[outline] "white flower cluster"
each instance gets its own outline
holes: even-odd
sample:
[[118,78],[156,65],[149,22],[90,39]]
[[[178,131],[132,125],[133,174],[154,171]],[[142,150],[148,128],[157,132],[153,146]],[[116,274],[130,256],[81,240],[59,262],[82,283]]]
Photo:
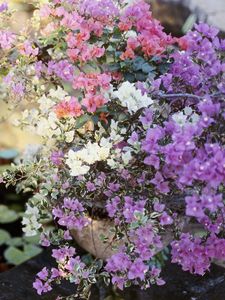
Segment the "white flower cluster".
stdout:
[[71,176],[77,176],[86,174],[90,169],[90,165],[91,165],[98,161],[102,161],[107,159],[110,153],[111,145],[112,144],[107,143],[106,140],[102,140],[101,144],[88,142],[88,144],[83,148],[77,151],[71,150],[69,150],[68,155],[68,159],[67,157],[66,163],[69,167]]
[[153,100],[146,94],[142,95],[142,91],[136,88],[134,83],[131,83],[127,81],[125,81],[119,88],[118,90],[113,92],[112,96],[119,99],[123,107],[127,107],[130,114],[134,113],[140,109],[141,108],[148,107],[153,104]]
[[195,124],[197,123],[199,119],[199,115],[193,112],[193,111],[190,107],[186,107],[183,111],[173,114],[172,118],[176,124],[177,123],[179,126],[183,127],[185,124],[190,123]]
[[23,230],[26,236],[34,236],[37,234],[38,230],[42,225],[38,222],[39,217],[40,217],[38,208],[36,207],[32,207],[28,204],[27,203],[27,208],[25,214],[24,218],[23,216],[22,224],[24,225]]
[[[75,121],[71,117],[64,126],[61,122],[60,124],[58,117],[54,111],[54,106],[60,102],[60,101],[70,99],[67,93],[61,87],[57,87],[57,89],[51,89],[48,94],[43,96],[37,100],[39,106],[38,108],[26,109],[22,114],[22,118],[13,123],[17,126],[22,126],[31,132],[39,136],[40,136],[48,141],[52,138],[61,138],[62,134],[64,134],[65,142],[69,143],[73,140],[74,136],[74,130],[69,130],[67,129],[73,127]],[[68,124],[72,122],[73,124]]]

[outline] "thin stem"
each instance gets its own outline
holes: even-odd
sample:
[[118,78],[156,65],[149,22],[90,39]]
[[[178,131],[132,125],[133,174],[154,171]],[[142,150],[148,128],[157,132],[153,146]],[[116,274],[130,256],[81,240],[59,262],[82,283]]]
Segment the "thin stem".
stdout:
[[[155,95],[160,97],[163,98],[172,98],[187,97],[199,100],[201,100],[205,98],[205,96],[198,96],[193,94],[185,93],[170,94],[166,94],[160,93],[159,94],[155,94]],[[216,92],[218,93],[210,94],[208,95],[211,97],[217,97],[225,94],[221,92]]]

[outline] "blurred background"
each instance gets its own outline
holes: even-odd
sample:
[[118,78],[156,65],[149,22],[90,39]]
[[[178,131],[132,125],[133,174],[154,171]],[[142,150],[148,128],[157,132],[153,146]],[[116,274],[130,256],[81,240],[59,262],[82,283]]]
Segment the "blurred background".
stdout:
[[[205,21],[218,27],[221,31],[221,35],[225,36],[225,0],[151,0],[147,0],[152,6],[153,15],[161,21],[167,32],[171,32],[175,36],[180,36],[192,28],[194,23],[200,21]],[[11,126],[10,121],[16,116],[12,115],[4,122],[0,122],[0,150],[2,149],[15,148],[20,150],[28,143],[32,143],[36,138],[25,133],[23,133]],[[10,5],[18,10],[15,20],[12,24],[12,28],[16,31],[20,31],[23,27],[27,20],[31,17],[33,9],[32,5],[32,1],[8,0]],[[0,117],[6,115],[6,108],[4,104],[0,102]]]
[[[0,186],[0,272],[8,269],[15,265],[22,263],[31,257],[39,253],[41,250],[37,244],[38,237],[29,240],[23,237],[21,225],[21,218],[25,207],[25,203],[29,195],[16,195],[13,188],[6,190],[2,183]],[[147,0],[152,6],[153,14],[155,18],[159,19],[165,28],[166,32],[170,33],[174,36],[181,36],[193,27],[194,23],[201,21],[207,22],[219,28],[221,32],[221,36],[225,38],[225,0]],[[38,138],[27,133],[14,128],[11,122],[15,118],[15,114],[7,112],[7,106],[1,100],[0,105],[0,177],[4,169],[8,168],[16,155],[28,144],[37,143]],[[8,0],[9,5],[18,11],[11,25],[13,30],[19,32],[23,27],[31,16],[33,11],[32,1]]]

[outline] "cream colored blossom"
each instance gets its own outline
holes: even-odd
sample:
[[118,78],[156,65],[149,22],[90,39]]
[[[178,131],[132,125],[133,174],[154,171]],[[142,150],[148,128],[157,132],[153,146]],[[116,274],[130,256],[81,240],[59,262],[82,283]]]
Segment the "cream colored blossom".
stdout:
[[119,99],[121,103],[121,105],[128,108],[129,113],[134,113],[140,109],[141,108],[147,107],[153,104],[153,100],[146,94],[142,95],[141,91],[134,86],[136,85],[127,81],[123,83],[122,84],[117,91],[114,91],[113,96]]

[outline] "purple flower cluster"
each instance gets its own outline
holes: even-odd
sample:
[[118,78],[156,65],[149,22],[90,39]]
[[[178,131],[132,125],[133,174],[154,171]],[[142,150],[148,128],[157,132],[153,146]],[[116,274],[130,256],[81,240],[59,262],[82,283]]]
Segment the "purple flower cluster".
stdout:
[[160,269],[153,267],[151,267],[140,258],[136,258],[132,260],[131,256],[124,253],[124,248],[123,251],[115,254],[109,259],[108,259],[105,267],[106,271],[112,274],[112,283],[116,285],[119,289],[123,290],[126,285],[131,283],[135,285],[139,285],[141,284],[146,287],[146,288],[150,286],[150,282],[159,285],[164,284],[164,281],[159,277],[160,273]]
[[130,223],[135,220],[135,213],[139,212],[143,213],[145,208],[145,205],[146,201],[144,200],[134,201],[133,197],[128,196],[124,196],[124,197],[123,201],[120,197],[116,196],[109,201],[106,206],[106,210],[107,210],[109,216],[115,218],[115,222],[119,224],[122,219],[127,223]]
[[59,62],[51,61],[48,63],[47,74],[50,75],[54,74],[63,80],[66,81],[72,82],[74,75],[74,66],[71,64],[66,60],[60,60]]
[[75,248],[66,246],[62,248],[57,249],[53,249],[52,255],[56,260],[58,264],[58,269],[54,268],[48,271],[45,266],[37,275],[37,277],[33,285],[39,295],[43,295],[42,294],[52,290],[52,284],[55,282],[60,282],[61,279],[68,279],[76,284],[80,283],[81,278],[87,278],[89,274],[88,270],[85,268],[86,266],[81,260],[79,256],[75,256],[76,252]]
[[88,224],[88,220],[84,215],[84,208],[82,204],[76,199],[66,198],[64,198],[63,203],[63,205],[54,208],[52,212],[53,215],[55,219],[57,219],[58,224],[65,227],[70,230],[72,229],[76,229],[80,230],[85,226]]
[[115,1],[109,0],[92,0],[94,1],[83,0],[82,3],[80,7],[80,11],[97,19],[114,17],[119,15],[119,11],[114,2]]
[[201,238],[193,237],[188,233],[185,234],[182,234],[179,241],[174,241],[171,243],[172,247],[172,262],[179,263],[184,271],[189,271],[195,274],[204,275],[207,269],[209,269],[210,263],[212,259],[216,259],[225,260],[225,239],[219,239],[216,235],[212,235],[208,238],[206,242],[202,242]]
[[[218,30],[206,24],[200,24],[182,38],[175,39],[165,33],[159,22],[153,18],[148,4],[143,0],[136,1],[124,8],[124,1],[106,0],[55,0],[41,8],[40,16],[45,19],[39,33],[32,38],[25,37],[24,42],[6,29],[0,29],[0,50],[4,49],[2,61],[7,71],[4,80],[8,98],[24,100],[27,105],[27,93],[34,110],[23,113],[21,126],[28,125],[41,133],[46,141],[45,131],[51,132],[54,143],[45,143],[33,167],[24,166],[32,176],[22,176],[19,190],[35,187],[34,191],[38,217],[37,230],[41,232],[41,242],[43,246],[58,245],[51,253],[59,266],[50,270],[44,269],[38,273],[34,286],[39,294],[50,291],[53,284],[65,279],[75,283],[87,290],[91,282],[95,282],[102,276],[121,289],[132,284],[147,288],[154,283],[160,285],[164,283],[160,276],[156,254],[163,249],[167,241],[164,237],[169,237],[172,242],[172,261],[181,265],[183,270],[202,275],[210,268],[211,261],[215,259],[225,259],[225,205],[224,201],[225,189],[225,40],[219,39]],[[105,266],[97,259],[86,265],[72,246],[71,230],[83,230],[93,216],[110,218],[112,239],[101,237],[114,254],[107,259]],[[193,236],[191,231],[182,234],[186,220],[197,223],[204,234]],[[40,225],[47,215],[52,214],[56,227],[52,230]],[[145,82],[128,82],[129,75],[141,75],[143,70]],[[9,181],[18,184],[17,178],[23,169],[20,165],[19,170]],[[49,95],[51,101],[41,102],[41,107],[37,108],[35,101],[46,99]],[[4,2],[0,7],[0,12],[7,10],[7,6]],[[128,109],[131,104],[136,110]],[[42,38],[33,41],[40,34]],[[37,162],[38,168],[32,171]]]
[[4,30],[0,30],[0,48],[2,48],[4,50],[8,50],[12,48],[14,41],[15,43],[16,38],[15,34],[12,33],[12,32]]
[[8,10],[8,4],[5,2],[4,2],[0,4],[0,13],[4,11]]

